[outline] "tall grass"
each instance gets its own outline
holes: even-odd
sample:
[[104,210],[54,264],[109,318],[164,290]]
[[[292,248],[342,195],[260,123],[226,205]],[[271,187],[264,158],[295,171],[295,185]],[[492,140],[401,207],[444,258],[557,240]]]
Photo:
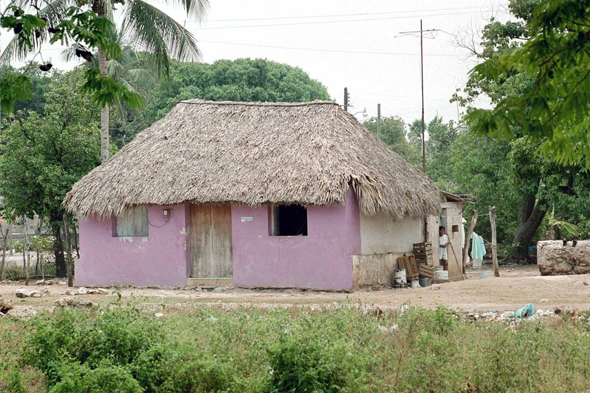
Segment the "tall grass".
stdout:
[[0,318],[0,391],[101,392],[337,392],[533,392],[582,391],[590,389],[590,329],[586,323],[575,324],[567,319],[556,318],[537,322],[523,322],[517,326],[495,322],[463,322],[452,310],[441,308],[431,311],[413,307],[402,313],[384,313],[380,319],[359,309],[347,307],[331,310],[242,308],[235,310],[208,307],[170,312],[161,320],[130,306],[114,305],[91,311],[63,310],[39,315],[26,322]]

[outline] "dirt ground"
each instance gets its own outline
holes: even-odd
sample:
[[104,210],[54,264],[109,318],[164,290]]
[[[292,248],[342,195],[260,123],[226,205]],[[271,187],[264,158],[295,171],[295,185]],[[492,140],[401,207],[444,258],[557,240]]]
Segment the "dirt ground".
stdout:
[[[123,300],[132,300],[143,305],[159,308],[163,305],[192,307],[204,304],[222,304],[226,306],[251,305],[263,307],[292,306],[298,305],[316,307],[339,305],[361,305],[386,309],[395,309],[405,304],[418,305],[429,308],[441,304],[464,310],[481,312],[488,311],[506,311],[515,310],[528,303],[533,303],[536,309],[551,310],[556,308],[567,309],[590,310],[590,275],[540,276],[536,265],[529,266],[511,266],[501,268],[501,278],[479,279],[480,270],[468,270],[468,278],[464,281],[434,285],[430,287],[417,289],[398,289],[364,290],[349,293],[341,292],[306,291],[290,289],[281,290],[261,289],[222,288],[215,291],[188,289],[162,288],[141,288],[131,287],[109,288],[109,295],[83,295],[78,297],[97,303],[106,303],[115,301],[117,297],[116,291],[120,292]],[[8,283],[0,284],[0,294],[5,298],[12,300],[15,306],[14,314],[29,313],[44,307],[53,306],[56,299],[65,297],[66,285],[36,286],[34,280],[28,288],[22,283]],[[46,288],[50,291],[41,298],[16,298],[15,291],[19,288],[34,290]]]

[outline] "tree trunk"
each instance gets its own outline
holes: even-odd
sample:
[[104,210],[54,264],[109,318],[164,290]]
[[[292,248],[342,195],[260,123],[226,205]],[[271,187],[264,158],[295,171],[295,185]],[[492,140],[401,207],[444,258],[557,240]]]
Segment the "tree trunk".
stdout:
[[[109,107],[107,103],[101,110],[101,162],[105,162],[109,157]],[[99,66],[100,72],[102,76],[107,76],[107,61],[105,52],[99,47],[98,50],[99,62]]]
[[76,227],[76,223],[74,222],[72,226],[73,234],[73,238],[74,246],[76,253],[78,259],[80,259],[79,247],[78,242],[78,236]]
[[[5,268],[6,252],[8,241],[9,228],[6,229],[6,233],[2,233],[3,237],[3,244],[2,261],[0,267],[0,278],[2,281],[5,280]],[[0,232],[1,230],[1,225],[0,227]]]
[[67,275],[68,287],[73,287],[73,267],[72,250],[71,239],[68,222],[67,215],[64,213],[63,217],[65,238],[67,245]]
[[13,236],[13,223],[10,223],[9,228],[8,239],[9,251],[9,255],[12,256],[13,254],[13,244],[12,240]]
[[512,242],[512,246],[507,256],[502,262],[506,264],[511,263],[518,264],[523,259],[528,258],[528,248],[532,238],[538,228],[542,222],[546,214],[546,200],[537,200],[535,195],[525,195],[520,208],[516,233]]
[[56,275],[59,277],[65,277],[67,272],[66,269],[66,265],[64,255],[64,251],[62,239],[61,234],[61,225],[53,220],[51,224],[54,238],[54,243],[53,248],[55,257],[56,265]]

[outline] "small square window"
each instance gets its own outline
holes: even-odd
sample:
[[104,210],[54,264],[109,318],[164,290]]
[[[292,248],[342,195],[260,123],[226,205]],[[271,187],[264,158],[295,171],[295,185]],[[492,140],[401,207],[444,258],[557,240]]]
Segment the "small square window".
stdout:
[[452,232],[454,233],[458,233],[459,231],[459,226],[457,225],[452,225]]
[[148,225],[147,206],[137,206],[126,210],[122,215],[115,218],[115,223],[113,232],[113,236],[118,237],[148,237]]
[[307,221],[307,209],[301,205],[293,204],[291,205],[275,205],[271,206],[271,236],[308,236]]

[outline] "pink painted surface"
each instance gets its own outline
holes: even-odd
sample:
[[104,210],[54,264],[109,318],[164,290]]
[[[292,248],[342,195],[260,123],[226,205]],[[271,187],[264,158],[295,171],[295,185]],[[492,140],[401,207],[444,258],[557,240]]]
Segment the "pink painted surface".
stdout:
[[[238,286],[255,287],[291,287],[342,290],[352,288],[352,255],[359,254],[361,249],[359,207],[354,193],[350,190],[344,206],[308,207],[308,236],[286,237],[269,236],[269,207],[265,205],[260,207],[232,206],[233,284]],[[252,221],[241,222],[241,217],[253,217]]]
[[[188,229],[188,204],[167,206],[148,206],[149,237],[118,238],[112,236],[113,219],[104,220],[90,219],[80,221],[80,247],[81,257],[75,267],[75,282],[76,286],[91,285],[103,285],[130,284],[144,286],[156,285],[167,286],[186,286],[189,269],[188,244],[186,233]],[[163,208],[172,208],[172,215],[166,224],[162,213]]]

